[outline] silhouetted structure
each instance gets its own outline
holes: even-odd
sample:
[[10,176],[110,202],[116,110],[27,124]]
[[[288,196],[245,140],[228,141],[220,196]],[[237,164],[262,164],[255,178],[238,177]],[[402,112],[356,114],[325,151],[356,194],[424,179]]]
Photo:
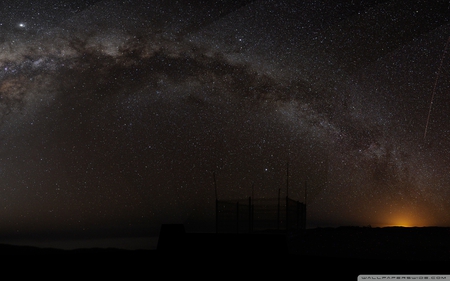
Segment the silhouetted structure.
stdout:
[[252,199],[250,196],[248,199],[226,200],[216,200],[216,233],[250,233],[269,230],[276,230],[281,232],[285,232],[291,230],[301,230],[306,228],[306,204],[293,200],[286,196],[282,201],[280,197],[276,198]]
[[[250,233],[271,230],[286,232],[293,230],[302,230],[306,229],[306,213],[307,185],[305,181],[305,204],[289,198],[289,162],[287,162],[286,177],[286,195],[285,200],[281,200],[281,189],[278,189],[278,198],[261,198],[255,199],[251,196],[247,199],[225,200],[218,200],[217,185],[215,174],[213,173],[216,201],[216,233]],[[253,192],[254,184],[252,184],[252,196]]]
[[186,233],[183,225],[173,224],[163,224],[161,227],[157,249],[158,253],[173,255],[181,255],[204,254],[213,255],[220,254],[245,255],[249,256],[256,255],[284,255],[288,253],[286,235],[282,234],[238,234],[234,233],[230,234],[219,233]]

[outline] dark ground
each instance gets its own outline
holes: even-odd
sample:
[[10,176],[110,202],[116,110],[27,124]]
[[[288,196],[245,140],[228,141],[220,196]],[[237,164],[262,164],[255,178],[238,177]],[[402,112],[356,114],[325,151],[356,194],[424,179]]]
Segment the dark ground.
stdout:
[[331,265],[340,263],[339,274],[348,274],[355,277],[360,274],[450,274],[450,228],[442,227],[389,227],[381,228],[359,227],[339,227],[337,228],[324,228],[308,229],[303,233],[292,237],[288,240],[291,255],[297,257],[306,262]]
[[389,227],[381,228],[359,227],[340,227],[336,228],[319,228],[307,230],[304,235],[299,235],[290,239],[290,248],[292,253],[304,255],[314,255],[332,257],[338,257],[387,260],[394,261],[398,260],[409,261],[450,261],[450,228],[440,227]]
[[[195,234],[185,233],[182,225],[166,225],[161,228],[160,238],[157,253],[162,256],[179,256],[184,254],[189,257],[193,253],[201,254],[210,257],[227,257],[228,262],[250,260],[277,262],[283,264],[281,269],[297,275],[300,280],[319,280],[323,277],[346,277],[350,280],[355,280],[359,274],[450,274],[450,228],[436,227],[410,228],[395,227],[383,228],[355,227],[323,228],[310,229],[288,235],[272,232],[249,234]],[[313,279],[302,279],[303,274],[310,276],[317,276]]]
[[42,254],[71,255],[133,256],[138,257],[144,261],[156,259],[190,262],[197,262],[204,259],[210,259],[218,264],[222,261],[232,264],[254,260],[264,260],[269,263],[275,261],[286,266],[289,272],[296,273],[300,280],[315,280],[300,278],[304,272],[318,278],[326,276],[345,276],[354,281],[359,274],[450,274],[450,228],[440,227],[424,227],[408,228],[396,227],[380,228],[358,227],[320,228],[306,230],[302,232],[292,233],[288,235],[277,233],[239,234],[185,233],[183,225],[162,225],[158,246],[157,250],[142,250],[102,249],[88,249],[66,250],[20,246],[0,245],[0,254],[7,255],[38,255]]

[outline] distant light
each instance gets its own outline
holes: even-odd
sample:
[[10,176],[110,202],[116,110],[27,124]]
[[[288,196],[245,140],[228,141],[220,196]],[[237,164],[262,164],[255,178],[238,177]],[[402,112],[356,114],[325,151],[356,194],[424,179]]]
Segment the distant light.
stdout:
[[20,23],[17,25],[21,28],[25,28],[26,26],[26,24],[24,23]]

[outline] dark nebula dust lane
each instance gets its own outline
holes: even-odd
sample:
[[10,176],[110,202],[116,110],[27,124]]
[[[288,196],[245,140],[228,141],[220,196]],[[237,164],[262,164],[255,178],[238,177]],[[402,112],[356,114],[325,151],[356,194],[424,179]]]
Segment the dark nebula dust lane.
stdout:
[[[304,198],[304,183],[308,182],[308,224],[330,226],[346,224],[365,225],[449,225],[450,193],[448,135],[450,131],[448,118],[449,56],[443,56],[450,33],[448,1],[339,1],[332,4],[325,1],[131,1],[20,1],[2,4],[0,27],[0,236],[5,237],[82,237],[147,236],[156,235],[161,223],[183,223],[191,231],[210,231],[214,229],[214,172],[220,198],[247,198],[253,192],[257,198],[276,197],[279,187],[285,194],[286,164],[290,166],[290,196],[302,202]],[[432,94],[434,107],[429,112]]]

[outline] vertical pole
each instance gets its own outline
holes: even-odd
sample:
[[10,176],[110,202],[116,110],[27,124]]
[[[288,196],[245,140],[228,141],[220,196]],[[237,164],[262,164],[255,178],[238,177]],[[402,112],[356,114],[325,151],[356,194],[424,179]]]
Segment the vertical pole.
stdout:
[[289,194],[289,162],[287,162],[287,170],[286,185],[286,193],[288,197]]
[[307,181],[305,181],[305,204],[307,204]]
[[307,216],[306,218],[307,212],[307,181],[305,181],[305,198],[303,214],[303,228],[306,229],[306,220]]
[[251,219],[251,197],[249,197],[248,212],[249,210],[248,217],[249,215],[248,220],[249,226],[248,224],[249,229],[249,233],[253,232],[251,230],[251,224],[252,226]]
[[303,206],[303,211],[304,209],[303,214],[303,229],[306,229],[306,225],[307,219],[306,214],[307,216],[307,208],[305,203]]
[[[253,219],[254,213],[253,205],[253,201],[251,201],[250,208],[250,223],[251,221],[250,228],[251,232],[253,232],[254,223]],[[252,190],[251,197],[254,201],[254,182],[252,182]]]
[[254,198],[254,182],[252,182],[252,188],[251,193],[251,197]]
[[216,206],[215,205],[216,211],[216,235],[218,232],[218,201],[216,198],[215,202]]
[[213,172],[213,179],[214,183],[215,193],[216,201],[218,197],[217,194],[217,186],[215,172]]
[[289,188],[289,162],[288,160],[287,164],[286,187],[286,232],[287,234],[289,224],[288,217],[288,206]]
[[287,195],[286,198],[286,233],[288,232],[289,222],[289,217],[288,212],[289,214],[288,205],[288,201],[289,199]]
[[237,207],[236,218],[236,233],[239,233],[239,202],[237,202],[237,206],[235,207]]
[[254,230],[254,205],[252,200],[251,211],[251,229],[253,233]]
[[213,172],[213,178],[215,191],[216,205],[216,235],[218,232],[218,203],[217,190],[217,186],[216,181],[215,172]]
[[277,222],[278,230],[280,230],[280,190],[281,190],[279,187],[278,196],[278,201],[277,216]]

